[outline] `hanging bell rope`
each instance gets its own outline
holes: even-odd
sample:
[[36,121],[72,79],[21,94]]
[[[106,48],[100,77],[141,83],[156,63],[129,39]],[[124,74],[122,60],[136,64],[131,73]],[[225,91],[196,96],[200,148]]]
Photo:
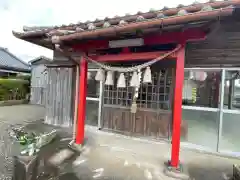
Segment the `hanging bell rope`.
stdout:
[[178,45],[176,48],[171,51],[152,60],[137,66],[122,68],[124,67],[113,67],[105,65],[94,60],[90,58],[84,54],[83,55],[86,59],[87,60],[93,63],[103,69],[109,71],[113,71],[122,73],[131,72],[132,72],[146,68],[150,66],[160,60],[165,58],[179,50],[181,47],[181,45]]
[[[85,60],[87,60],[93,63],[101,68],[106,70],[109,71],[124,72],[133,72],[138,70],[138,69],[140,70],[149,66],[150,66],[160,60],[165,58],[179,50],[181,47],[181,45],[178,45],[176,48],[169,52],[152,60],[145,63],[144,64],[131,67],[126,68],[114,67],[108,66],[98,62],[92,59],[87,56],[85,55],[87,54],[83,54],[81,55],[87,59]],[[79,64],[79,62],[73,58],[67,50],[61,48],[59,44],[55,44],[55,48],[62,53],[72,61],[75,63]]]
[[[179,50],[181,47],[181,45],[178,45],[176,48],[171,51],[164,54],[152,60],[142,64],[131,67],[123,68],[125,67],[113,67],[105,65],[94,60],[83,54],[82,55],[86,60],[91,62],[100,67],[100,69],[98,69],[95,79],[96,81],[105,81],[106,86],[107,85],[113,85],[113,83],[112,72],[120,72],[121,73],[118,80],[117,85],[117,87],[122,87],[122,88],[126,87],[126,80],[124,74],[124,73],[131,72],[135,72],[134,76],[132,77],[131,82],[132,86],[138,87],[137,86],[139,83],[140,85],[140,81],[138,84],[136,76],[136,71],[140,71],[145,68],[146,68],[145,73],[144,71],[143,83],[151,83],[152,81],[151,71],[150,66],[160,60],[165,58]],[[60,48],[60,45],[57,46],[57,43],[56,45],[56,49],[63,53],[72,60],[78,62],[73,58],[70,56],[66,50]],[[107,72],[107,77],[106,82],[105,79],[105,71],[111,71],[111,72]]]

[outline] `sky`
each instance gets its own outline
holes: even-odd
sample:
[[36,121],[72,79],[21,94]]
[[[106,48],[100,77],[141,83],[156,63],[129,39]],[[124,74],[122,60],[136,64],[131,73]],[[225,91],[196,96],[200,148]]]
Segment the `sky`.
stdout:
[[[32,59],[42,55],[52,58],[53,52],[45,48],[15,38],[12,34],[12,30],[19,31],[21,32],[23,26],[33,26],[56,25],[67,24],[81,22],[109,17],[120,16],[127,13],[134,14],[139,11],[146,12],[152,9],[160,9],[165,6],[170,7],[175,7],[179,4],[187,5],[192,4],[195,0],[181,0],[183,1],[169,0],[131,0],[82,0],[38,0],[40,1],[32,0],[0,0],[0,19],[1,25],[0,42],[0,46],[6,48],[24,61],[27,62]],[[198,2],[207,2],[204,0],[198,0]]]

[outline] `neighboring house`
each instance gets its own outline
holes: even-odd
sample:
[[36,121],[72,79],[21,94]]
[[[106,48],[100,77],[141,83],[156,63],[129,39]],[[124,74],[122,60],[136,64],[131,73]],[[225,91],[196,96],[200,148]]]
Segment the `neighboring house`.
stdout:
[[[178,167],[179,159],[180,137],[183,146],[214,152],[239,156],[240,150],[239,132],[240,120],[240,109],[229,105],[233,103],[234,83],[229,88],[227,99],[228,108],[225,105],[224,98],[227,81],[233,81],[239,79],[240,63],[240,0],[230,0],[228,1],[210,1],[206,3],[196,3],[186,6],[180,5],[174,8],[164,8],[160,10],[154,10],[144,13],[140,12],[133,15],[128,15],[82,23],[59,26],[26,28],[21,32],[12,32],[18,38],[54,50],[53,61],[61,67],[65,64],[64,69],[58,68],[48,77],[55,80],[48,82],[49,87],[55,85],[48,92],[51,105],[45,117],[51,116],[53,124],[63,124],[62,121],[73,124],[73,119],[69,115],[69,107],[76,110],[74,116],[78,119],[77,124],[76,143],[81,144],[84,139],[84,124],[94,120],[93,126],[97,124],[100,128],[131,136],[143,136],[157,140],[165,139],[172,143],[172,151],[171,166]],[[139,79],[145,79],[145,83],[133,87],[130,82],[134,75],[139,71],[147,75]],[[71,94],[75,107],[70,107],[70,102],[65,100]],[[67,69],[77,73],[67,76],[62,73]],[[149,61],[156,64],[144,64],[144,68],[135,66]],[[184,75],[184,71],[188,71],[196,76]],[[109,71],[104,74],[99,67]],[[56,84],[62,80],[63,84]],[[66,66],[66,62],[72,65]],[[158,61],[151,61],[157,58]],[[94,78],[98,74],[97,80]],[[127,69],[123,67],[132,67]]]
[[18,74],[25,74],[25,73],[29,74],[31,70],[30,71],[30,66],[26,63],[24,62],[13,54],[7,49],[2,47],[0,47],[0,77],[2,76],[6,76],[4,77],[11,75],[11,76],[15,76]]

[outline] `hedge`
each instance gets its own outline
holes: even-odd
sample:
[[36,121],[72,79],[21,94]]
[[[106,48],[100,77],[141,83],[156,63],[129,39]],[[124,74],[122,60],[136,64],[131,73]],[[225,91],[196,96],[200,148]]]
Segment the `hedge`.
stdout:
[[29,86],[30,82],[28,80],[20,79],[6,79],[0,78],[0,101],[15,100],[19,100],[24,99],[26,98],[26,94],[29,93]]

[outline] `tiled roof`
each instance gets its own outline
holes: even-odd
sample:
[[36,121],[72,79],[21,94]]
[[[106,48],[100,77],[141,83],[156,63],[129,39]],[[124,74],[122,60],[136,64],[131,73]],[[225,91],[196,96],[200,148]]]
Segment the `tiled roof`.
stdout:
[[24,71],[29,71],[30,69],[29,65],[18,58],[6,49],[1,47],[0,48],[0,67],[3,68],[15,70]]
[[[230,9],[233,9],[235,5],[240,5],[240,0],[218,1],[216,2],[211,0],[210,2],[206,3],[199,3],[195,2],[188,6],[179,5],[174,8],[169,8],[165,7],[160,10],[156,10],[152,9],[148,12],[145,13],[139,12],[133,15],[126,14],[125,16],[121,17],[117,16],[113,18],[106,18],[101,20],[97,19],[93,21],[81,22],[74,24],[46,27],[24,27],[22,32],[12,32],[15,36],[22,39],[33,38],[49,38],[57,36],[58,37],[71,35],[73,37],[74,34],[83,35],[89,33],[95,32],[96,36],[98,36],[97,32],[106,29],[116,28],[123,27],[127,27],[131,25],[135,25],[135,26],[146,23],[144,27],[147,27],[147,23],[154,21],[156,22],[155,25],[161,25],[159,19],[163,21],[171,21],[171,25],[181,17],[189,21],[195,21],[199,20],[197,16],[200,15],[204,15],[206,20],[207,16],[212,14],[221,16],[221,12],[222,13],[226,12],[225,15],[231,15]],[[165,23],[166,26],[170,23]],[[102,32],[103,34],[107,32]],[[181,21],[182,23],[185,21]]]

